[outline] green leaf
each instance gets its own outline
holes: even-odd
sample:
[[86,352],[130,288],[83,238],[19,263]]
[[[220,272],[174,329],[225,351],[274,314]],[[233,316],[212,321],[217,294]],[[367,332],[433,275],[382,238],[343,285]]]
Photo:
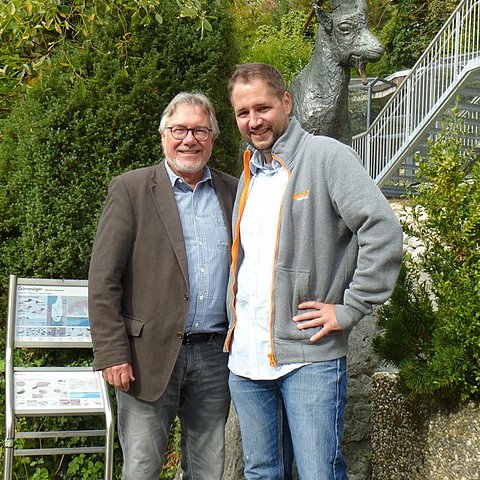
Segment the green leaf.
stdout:
[[202,20],[202,26],[204,30],[211,32],[213,31],[213,28],[210,22],[205,18],[203,19]]
[[187,17],[192,18],[194,18],[198,16],[198,12],[194,8],[188,7],[182,7],[180,11],[180,17],[183,18]]
[[13,1],[11,1],[8,6],[8,14],[12,16],[16,13],[16,7]]

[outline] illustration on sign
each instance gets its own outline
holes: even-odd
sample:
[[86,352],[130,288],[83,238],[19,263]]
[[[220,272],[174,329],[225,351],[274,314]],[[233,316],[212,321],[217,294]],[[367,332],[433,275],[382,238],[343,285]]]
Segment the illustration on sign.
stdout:
[[87,287],[77,286],[53,286],[19,285],[17,289],[16,320],[16,340],[59,341],[90,341],[90,332],[88,314]]
[[15,372],[15,404],[18,409],[31,410],[60,408],[62,409],[97,408],[103,405],[98,377],[90,372]]

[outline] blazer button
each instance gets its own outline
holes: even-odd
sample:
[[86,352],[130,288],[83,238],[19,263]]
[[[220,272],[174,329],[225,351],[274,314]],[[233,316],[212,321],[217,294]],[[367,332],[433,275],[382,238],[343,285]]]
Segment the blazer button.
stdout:
[[184,334],[181,332],[177,332],[177,338],[182,339],[183,339]]
[[185,293],[184,296],[184,300],[187,301],[189,300],[189,296],[188,293]]

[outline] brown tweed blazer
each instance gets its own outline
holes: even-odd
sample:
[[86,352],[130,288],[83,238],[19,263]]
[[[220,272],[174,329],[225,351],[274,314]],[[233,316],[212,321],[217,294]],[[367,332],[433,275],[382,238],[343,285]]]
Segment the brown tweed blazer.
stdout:
[[[94,352],[94,369],[98,370],[123,363],[132,363],[135,380],[129,391],[142,400],[153,401],[161,396],[169,380],[181,346],[188,309],[189,286],[186,255],[180,219],[168,175],[163,162],[156,166],[131,171],[117,177],[111,182],[94,243],[89,272],[89,310]],[[238,179],[224,173],[211,169],[213,182],[222,210],[225,222],[231,239],[231,215]]]

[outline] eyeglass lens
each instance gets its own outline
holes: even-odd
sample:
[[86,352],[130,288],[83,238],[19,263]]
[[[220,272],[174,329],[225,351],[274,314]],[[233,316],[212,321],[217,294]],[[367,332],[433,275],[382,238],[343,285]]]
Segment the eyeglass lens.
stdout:
[[198,141],[205,141],[209,137],[211,130],[204,127],[188,128],[181,126],[177,126],[173,127],[166,127],[169,128],[174,139],[181,140],[185,139],[189,131],[191,131],[194,137]]

